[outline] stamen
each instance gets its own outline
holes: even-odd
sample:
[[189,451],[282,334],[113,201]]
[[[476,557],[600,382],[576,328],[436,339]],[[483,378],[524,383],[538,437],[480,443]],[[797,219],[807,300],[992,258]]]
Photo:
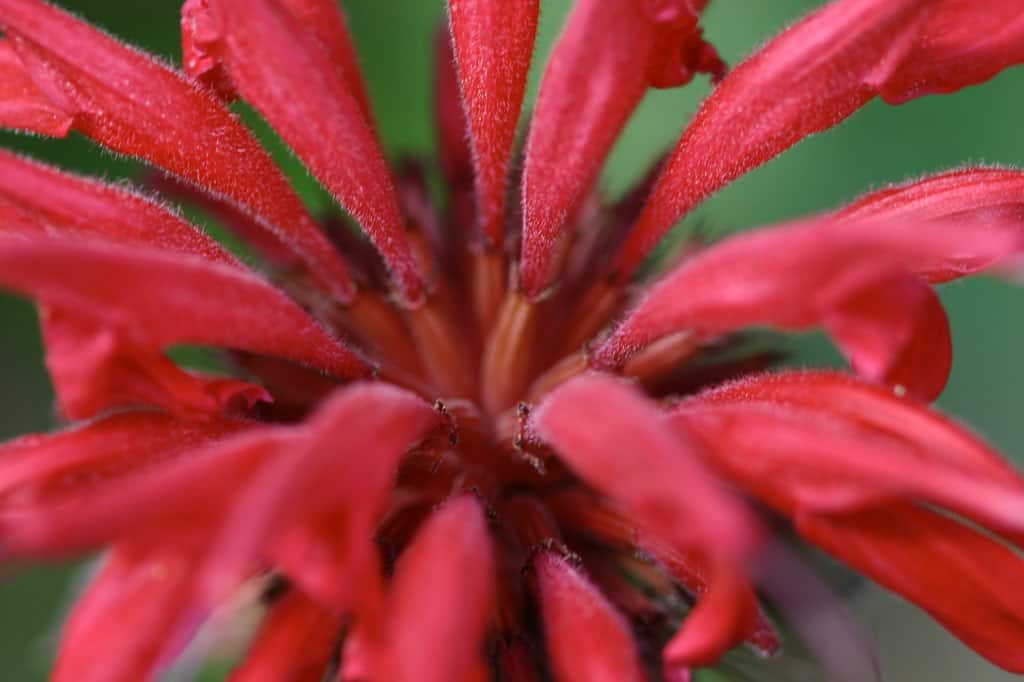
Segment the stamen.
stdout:
[[636,378],[648,387],[661,378],[663,374],[669,372],[698,352],[704,346],[700,339],[692,332],[684,331],[667,336],[653,343],[627,361],[621,371],[624,376]]
[[570,379],[583,373],[587,368],[587,359],[584,351],[575,351],[565,357],[534,380],[526,394],[526,400],[531,403],[538,403],[547,394]]
[[418,373],[421,369],[412,337],[397,310],[379,293],[362,290],[358,292],[350,304],[344,307],[342,312],[349,322],[346,326],[372,346],[380,357],[407,372]]
[[626,290],[623,284],[603,279],[599,281],[574,304],[564,329],[563,341],[559,349],[559,355],[565,355],[578,350],[608,324],[620,309],[626,297]]

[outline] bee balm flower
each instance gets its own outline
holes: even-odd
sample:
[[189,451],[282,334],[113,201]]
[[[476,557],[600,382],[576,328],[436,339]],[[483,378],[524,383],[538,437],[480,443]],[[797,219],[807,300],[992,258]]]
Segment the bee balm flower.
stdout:
[[[970,167],[876,192],[832,213],[689,248],[645,282],[636,272],[668,229],[708,195],[814,133],[835,125],[877,96],[893,102],[965,88],[1024,60],[1024,21],[1012,0],[834,0],[786,30],[729,73],[699,25],[703,0],[578,0],[545,68],[519,174],[512,172],[516,137],[537,28],[540,0],[448,0],[449,25],[438,49],[438,121],[446,210],[435,209],[420,170],[387,164],[344,18],[333,0],[187,0],[182,13],[184,72],[127,47],[42,0],[0,0],[0,125],[58,138],[73,131],[164,171],[160,186],[223,217],[261,256],[257,272],[179,215],[147,196],[0,152],[0,286],[37,300],[64,429],[14,440],[0,448],[0,557],[44,561],[102,550],[103,564],[66,620],[54,680],[152,680],[174,665],[202,625],[254,591],[264,613],[233,680],[681,680],[745,647],[769,657],[790,644],[768,615],[763,566],[779,532],[814,545],[926,610],[968,645],[1004,669],[1023,672],[1024,479],[978,437],[927,407],[945,386],[952,359],[948,321],[931,285],[983,270],[1021,249],[1024,172]],[[702,73],[718,84],[649,183],[618,204],[606,206],[593,186],[608,152],[648,88],[682,86]],[[708,364],[748,326],[825,330],[848,359],[852,371],[765,371],[770,356]],[[315,218],[228,104],[238,98],[254,106],[361,228],[369,245],[336,220]],[[230,361],[226,376],[188,372],[164,353],[180,343],[219,348]]]

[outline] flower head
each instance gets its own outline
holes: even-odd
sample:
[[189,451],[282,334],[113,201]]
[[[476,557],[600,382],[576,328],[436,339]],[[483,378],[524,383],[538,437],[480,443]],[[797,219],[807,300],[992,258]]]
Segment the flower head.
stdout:
[[[151,680],[175,664],[207,623],[229,620],[239,604],[258,605],[262,618],[231,679],[268,680],[680,680],[745,648],[771,657],[801,638],[836,675],[861,676],[812,630],[788,629],[784,574],[827,602],[829,592],[785,546],[794,537],[816,546],[923,608],[977,652],[1009,670],[1023,671],[1024,478],[971,432],[927,407],[945,386],[952,360],[949,322],[931,285],[984,270],[1024,248],[1024,171],[969,167],[876,192],[834,212],[650,258],[664,234],[705,197],[808,136],[833,126],[878,96],[892,103],[969,86],[1023,60],[1024,24],[1015,0],[834,0],[783,32],[729,73],[700,26],[703,0],[578,0],[546,66],[518,172],[515,142],[538,25],[540,0],[452,0],[437,52],[437,103],[444,209],[435,206],[422,165],[386,162],[346,22],[333,0],[186,0],[182,9],[184,72],[162,64],[40,0],[0,0],[0,125],[59,138],[73,131],[163,171],[148,184],[219,218],[258,253],[258,268],[245,264],[179,214],[148,196],[0,152],[0,286],[36,299],[64,430],[17,439],[0,448],[0,554],[6,559],[51,559],[104,550],[103,564],[67,620],[54,680]],[[637,191],[610,205],[595,187],[596,176],[624,125],[649,88],[681,86],[703,73],[717,84],[676,145]],[[824,330],[848,359],[852,371],[773,371],[773,354],[744,351],[738,333],[751,326]],[[363,241],[346,219],[313,216],[253,135],[227,106],[244,99],[267,120],[368,238]],[[185,370],[165,354],[180,343],[220,348],[227,363],[221,376]]]

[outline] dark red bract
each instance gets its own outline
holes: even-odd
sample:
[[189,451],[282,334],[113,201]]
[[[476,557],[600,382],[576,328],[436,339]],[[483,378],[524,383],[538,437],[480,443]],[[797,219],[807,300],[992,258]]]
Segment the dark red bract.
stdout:
[[[650,262],[651,250],[678,220],[716,190],[878,97],[894,102],[970,86],[1024,59],[1024,24],[1017,0],[835,0],[789,28],[729,73],[700,25],[702,0],[578,0],[544,71],[519,173],[512,168],[541,0],[448,0],[449,24],[438,42],[437,101],[444,207],[436,207],[420,164],[387,164],[345,20],[333,0],[187,0],[182,11],[184,73],[166,66],[39,0],[0,0],[0,126],[58,137],[74,132],[155,166],[149,185],[215,216],[252,246],[260,261],[250,268],[164,203],[0,151],[0,286],[37,300],[63,430],[16,440],[0,447],[0,556],[7,560],[53,560],[103,550],[102,566],[68,617],[53,677],[60,682],[134,682],[158,678],[243,603],[262,616],[230,679],[361,682],[681,681],[745,648],[770,657],[791,645],[767,610],[788,617],[766,565],[791,538],[804,539],[926,610],[969,646],[1005,669],[1024,673],[1024,478],[975,435],[926,406],[944,389],[953,359],[948,321],[932,285],[985,270],[1024,249],[1024,171],[969,167],[876,192],[834,212],[704,245],[690,241],[675,255]],[[605,201],[594,182],[615,140],[648,89],[682,85],[709,73],[717,86],[647,182],[616,205]],[[850,362],[851,371],[768,371],[773,354],[743,351],[736,334],[752,326],[825,331]],[[353,219],[315,218],[228,104],[239,97],[257,109]],[[182,343],[220,349],[225,376],[186,371],[165,353]],[[812,633],[800,632],[832,675],[853,674]],[[809,592],[828,595],[790,556]],[[636,277],[645,260],[655,275]]]

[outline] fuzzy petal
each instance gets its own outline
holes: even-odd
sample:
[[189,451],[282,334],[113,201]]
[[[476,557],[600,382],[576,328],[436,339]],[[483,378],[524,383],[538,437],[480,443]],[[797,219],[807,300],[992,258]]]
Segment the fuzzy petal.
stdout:
[[265,389],[253,384],[228,378],[204,375],[183,370],[161,352],[126,344],[116,332],[83,317],[52,307],[43,307],[40,316],[46,350],[46,365],[53,383],[61,414],[70,419],[85,419],[113,409],[143,406],[158,406],[184,419],[207,419],[222,415],[246,415],[258,402],[271,403],[274,399]]
[[242,665],[230,673],[229,682],[322,682],[328,668],[343,626],[342,619],[319,605],[298,591],[291,590],[272,605]]
[[430,517],[418,533],[398,564],[389,601],[389,662],[395,682],[481,682],[484,678],[484,640],[495,597],[495,569],[493,551],[485,517],[479,503],[471,497],[461,497],[448,502]]
[[93,579],[85,594],[78,600],[65,626],[52,678],[55,682],[138,682],[158,679],[158,672],[167,662],[162,657],[188,587],[192,569],[189,551],[162,545],[158,551],[125,546],[117,548],[106,560],[100,574]]
[[[322,580],[323,575],[337,574],[346,567],[352,576],[365,570],[373,529],[379,520],[401,456],[438,424],[439,416],[427,403],[410,393],[385,384],[353,384],[326,401],[308,422],[300,427],[287,457],[271,459],[236,497],[234,508],[219,530],[217,549],[204,572],[202,589],[206,599],[214,603],[271,547],[285,556],[285,564],[300,568],[295,577],[324,600],[344,607],[360,586]],[[332,537],[315,526],[329,515],[334,515],[336,535]]]
[[50,434],[25,436],[0,446],[0,506],[6,509],[42,503],[50,497],[70,494],[79,486],[95,485],[104,480],[173,459],[185,452],[201,448],[211,442],[242,430],[245,424],[231,420],[212,420],[205,422],[182,422],[168,415],[152,412],[123,412],[95,421],[83,424]]
[[618,276],[629,278],[669,228],[702,200],[741,175],[766,162],[809,135],[833,127],[869,101],[910,49],[935,7],[936,0],[841,0],[831,3],[791,27],[731,72],[701,107],[664,168],[647,204],[620,252]]
[[289,299],[257,277],[235,267],[148,250],[81,241],[71,242],[40,237],[29,238],[0,238],[0,285],[36,298],[44,304],[58,306],[115,331],[126,342],[139,347],[158,350],[174,344],[188,343],[221,346],[290,359],[344,378],[363,376],[370,370],[366,362],[335,339]]
[[565,559],[551,552],[542,552],[532,562],[547,652],[556,682],[641,682],[647,679],[630,629],[626,621],[578,568]]
[[[836,212],[836,217],[852,220],[875,220],[921,222],[937,220],[963,221],[972,223],[990,220],[994,223],[1008,222],[1017,225],[1019,230],[1024,230],[1024,172],[1014,169],[990,168],[963,168],[874,192],[863,197]],[[944,263],[942,268],[921,274],[931,282],[942,282],[976,272],[991,263],[983,260],[966,259]]]
[[124,188],[69,174],[0,149],[0,230],[18,233],[34,232],[96,236],[118,242],[195,255],[224,264],[239,264],[216,241],[185,221],[182,217],[152,200]]
[[914,48],[882,86],[881,95],[891,103],[898,104],[923,95],[954,92],[968,86],[989,80],[1006,67],[1024,62],[1024,15],[1017,0],[989,0],[982,4],[972,0],[943,0],[940,7],[926,27]]
[[[591,366],[614,367],[652,342],[671,333],[689,331],[701,337],[712,337],[755,325],[768,325],[795,331],[821,325],[830,331],[849,358],[873,380],[897,380],[913,392],[929,399],[944,385],[948,367],[948,328],[935,296],[910,279],[908,275],[949,270],[966,261],[992,262],[1019,249],[1021,237],[1013,223],[995,227],[987,221],[952,225],[941,223],[846,222],[828,217],[732,237],[687,261],[663,278],[591,355]],[[922,364],[916,354],[924,349],[930,362]]]
[[895,392],[834,371],[789,371],[750,377],[700,394],[694,400],[701,404],[773,404],[806,410],[814,414],[848,422],[852,426],[907,443],[950,465],[976,477],[981,477],[1024,488],[1024,478],[1001,456],[970,431],[934,410],[925,409],[918,403]]
[[66,137],[74,123],[73,116],[52,102],[35,84],[9,40],[0,39],[0,127],[11,128],[53,137]]
[[703,41],[697,23],[700,9],[707,3],[670,0],[656,3],[631,0],[581,0],[576,3],[567,24],[552,53],[545,70],[528,138],[522,190],[524,214],[521,272],[523,290],[530,299],[541,296],[558,275],[567,224],[594,183],[607,156],[633,111],[650,86],[683,85],[699,71],[717,70],[721,64]]
[[209,4],[222,30],[219,39],[211,49],[225,68],[238,92],[259,110],[336,199],[359,221],[387,262],[399,290],[410,305],[420,302],[424,293],[424,276],[413,254],[391,174],[372,127],[355,93],[351,92],[345,74],[340,72],[314,32],[276,0],[210,0]]
[[[664,422],[658,408],[635,389],[615,379],[595,374],[572,380],[554,391],[535,411],[530,419],[538,434],[556,450],[561,460],[596,489],[620,504],[630,519],[678,552],[693,552],[715,565],[708,592],[720,589],[719,581],[735,574],[740,560],[756,541],[759,531],[753,518],[705,471],[695,444]],[[711,637],[703,637],[697,630],[683,630],[685,645],[680,643],[676,663],[703,662],[714,659],[751,632],[751,615],[758,613],[749,599],[715,599],[701,610],[701,622],[721,622]]]
[[475,171],[480,229],[485,239],[499,249],[504,241],[506,199],[511,158],[536,35],[540,0],[508,0],[498,3],[488,0],[449,0],[448,4],[456,65],[469,128]]
[[320,231],[297,194],[250,132],[208,91],[142,53],[125,46],[75,18],[39,0],[0,0],[0,25],[15,48],[32,80],[56,107],[74,117],[74,129],[118,153],[139,157],[219,196],[226,197],[258,218],[262,227],[301,256],[320,282],[344,301],[352,295],[353,285],[341,257]]
[[986,536],[939,514],[904,504],[895,504],[887,507],[841,515],[802,515],[796,518],[797,531],[806,539],[927,611],[967,645],[996,664],[1012,672],[1024,673],[1024,654],[1020,646],[1024,633],[1024,593],[1006,586],[1020,585],[1024,577],[1024,561],[1012,551]]
[[1024,489],[1019,484],[987,478],[947,465],[941,457],[837,420],[784,406],[757,404],[718,405],[701,408],[699,399],[682,404],[674,413],[674,420],[689,433],[700,436],[716,470],[790,516],[803,511],[841,511],[876,505],[887,499],[910,498],[951,510],[987,528],[1020,536],[1024,527]]

